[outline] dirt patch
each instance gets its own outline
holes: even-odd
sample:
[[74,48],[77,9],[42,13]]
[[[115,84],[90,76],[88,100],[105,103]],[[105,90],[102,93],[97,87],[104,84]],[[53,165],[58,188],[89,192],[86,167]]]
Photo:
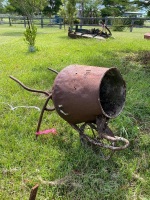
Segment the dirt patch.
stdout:
[[137,59],[137,61],[141,62],[141,64],[148,65],[150,65],[150,51],[142,51],[140,52],[139,53]]
[[126,56],[126,61],[131,61],[141,63],[139,64],[143,65],[143,68],[149,71],[150,71],[150,51],[140,51],[140,52]]

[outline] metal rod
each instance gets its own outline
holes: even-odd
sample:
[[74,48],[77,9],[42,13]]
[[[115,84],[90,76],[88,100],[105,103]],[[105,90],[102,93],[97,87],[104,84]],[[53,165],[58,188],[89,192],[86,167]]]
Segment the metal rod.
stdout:
[[55,109],[55,107],[51,108],[45,108],[45,111],[54,111]]
[[31,190],[31,191],[30,195],[29,200],[35,200],[36,198],[37,193],[39,185],[37,183]]
[[102,134],[102,137],[107,140],[111,142],[114,142],[121,141],[125,143],[125,145],[119,147],[115,147],[114,145],[114,147],[110,146],[108,148],[116,151],[126,149],[129,145],[129,141],[126,139],[125,138],[116,136],[112,137],[105,134]]
[[80,136],[81,137],[86,139],[86,140],[92,144],[93,144],[97,146],[102,147],[115,151],[122,150],[128,147],[129,145],[129,141],[126,139],[125,138],[116,136],[112,137],[105,134],[102,134],[102,138],[113,143],[114,142],[121,141],[125,143],[123,146],[117,146],[119,147],[115,146],[107,145],[99,141],[98,139],[92,138],[84,133],[84,128],[86,127],[82,126],[82,128],[80,128],[76,125],[72,124],[70,124],[73,128],[79,132]]
[[[52,97],[52,94],[50,94],[46,100],[41,112],[40,117],[38,122],[37,131],[35,132],[39,132],[39,131],[41,124],[43,116],[45,110],[47,110],[47,108],[46,107],[49,101]],[[37,137],[39,135],[36,135],[36,139]],[[53,111],[52,109],[51,111]]]
[[41,93],[45,94],[47,96],[51,95],[47,92],[39,90],[32,89],[27,87],[17,79],[12,76],[9,76],[10,78],[19,84],[25,89],[28,91],[32,92]]
[[[76,124],[70,124],[75,130],[79,132],[81,141],[83,140],[83,138],[87,140],[90,144],[92,144],[96,146],[98,146],[103,148],[103,147],[108,149],[110,150],[110,154],[106,156],[101,152],[102,156],[100,157],[104,160],[109,160],[115,152],[113,149],[107,148],[111,146],[106,147],[106,145],[105,145],[100,141],[94,138],[89,137],[88,135],[84,134],[84,130],[86,125],[86,123],[84,124],[79,128]],[[92,125],[91,127],[91,124],[89,123],[87,123],[91,128],[91,129],[94,128],[92,129],[96,130],[96,127]],[[113,147],[112,145],[111,147]]]
[[59,73],[59,72],[51,68],[48,68],[49,70],[57,74]]

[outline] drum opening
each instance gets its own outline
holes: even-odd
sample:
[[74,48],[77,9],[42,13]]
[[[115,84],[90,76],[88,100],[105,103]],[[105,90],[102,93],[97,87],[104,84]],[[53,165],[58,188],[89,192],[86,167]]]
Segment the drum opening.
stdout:
[[126,88],[125,83],[119,71],[115,68],[112,68],[106,72],[101,82],[100,87],[100,93],[99,91],[100,98],[100,102],[103,114],[107,117],[112,118],[117,116],[122,110],[124,106],[126,94]]

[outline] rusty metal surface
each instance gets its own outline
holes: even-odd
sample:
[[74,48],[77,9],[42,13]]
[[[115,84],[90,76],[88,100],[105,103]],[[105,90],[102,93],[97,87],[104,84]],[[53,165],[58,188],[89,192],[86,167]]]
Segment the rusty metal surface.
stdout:
[[31,190],[31,191],[30,195],[29,200],[35,200],[36,198],[37,193],[39,185],[37,183]]
[[[106,153],[101,152],[102,159],[106,160],[110,158],[115,151],[123,150],[129,146],[129,141],[122,137],[116,137],[108,126],[109,119],[118,116],[122,110],[124,106],[126,94],[126,87],[125,82],[117,68],[108,68],[91,66],[75,65],[71,65],[58,72],[50,68],[47,68],[53,72],[57,75],[51,92],[47,92],[39,90],[32,89],[26,86],[17,79],[11,76],[9,77],[18,83],[18,84],[28,91],[33,92],[45,94],[47,97],[42,109],[39,119],[37,128],[36,137],[38,136],[44,112],[47,111],[53,111],[56,109],[57,113],[72,126],[75,130],[79,132],[81,142],[87,144],[97,147],[101,147],[107,150],[111,150],[111,153],[106,151]],[[35,199],[37,190],[34,187],[31,193],[30,199]],[[52,100],[55,106],[52,108],[47,107],[50,100]]]
[[150,41],[150,33],[145,33],[144,35],[144,39],[149,39]]
[[[56,110],[60,116],[68,122],[74,124],[85,122],[94,122],[97,116],[102,114],[109,118],[116,117],[121,111],[123,107],[125,99],[125,84],[120,74],[116,68],[107,68],[90,66],[76,65],[70,65],[62,70],[57,76],[54,82],[52,93],[52,99]],[[122,91],[120,95],[123,95],[123,99],[120,105],[116,108],[116,112],[111,114],[107,113],[103,108],[102,103],[100,99],[102,95],[100,94],[101,84],[104,77],[108,72],[114,72],[119,74],[121,82],[121,89]]]

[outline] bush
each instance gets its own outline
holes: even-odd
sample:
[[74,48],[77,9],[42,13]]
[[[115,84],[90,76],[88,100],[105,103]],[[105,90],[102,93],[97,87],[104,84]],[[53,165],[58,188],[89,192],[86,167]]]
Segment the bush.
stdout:
[[[143,26],[144,24],[144,20],[142,19],[136,19],[138,20],[134,20],[134,24],[133,25]],[[132,22],[132,19],[131,18],[127,18],[126,21],[126,25],[130,26]]]
[[74,24],[79,24],[80,22],[80,20],[78,19],[74,19]]
[[113,21],[112,26],[112,30],[115,31],[123,31],[126,27],[127,23],[126,25],[126,19],[122,18],[114,18]]
[[24,31],[25,41],[29,44],[27,45],[34,46],[35,44],[35,40],[37,32],[37,28],[33,25],[31,25],[27,27],[25,33]]
[[144,24],[144,20],[140,19],[139,19],[135,21],[134,20],[134,25],[143,26]]
[[[130,18],[114,18],[113,21],[112,26],[112,30],[115,31],[123,31],[126,27],[130,27],[132,23],[132,19]],[[133,25],[142,26],[144,25],[144,20],[142,19],[138,19],[136,20],[135,20]]]

